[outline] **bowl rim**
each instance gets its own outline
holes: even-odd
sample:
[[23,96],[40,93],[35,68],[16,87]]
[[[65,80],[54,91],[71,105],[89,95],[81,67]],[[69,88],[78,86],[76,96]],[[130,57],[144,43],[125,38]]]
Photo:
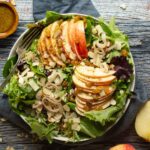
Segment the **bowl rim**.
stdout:
[[6,2],[2,1],[1,3],[0,1],[0,5],[7,5],[5,6],[9,8],[7,9],[10,9],[13,13],[15,17],[14,20],[14,22],[11,28],[6,31],[7,32],[0,33],[0,39],[6,38],[7,37],[15,32],[17,28],[19,21],[19,16],[17,12],[15,7],[9,2]]
[[[105,133],[109,132],[109,130],[115,126],[123,116],[127,110],[131,100],[129,97],[127,100],[126,98],[126,105],[125,103],[124,109],[123,109],[121,114],[113,124],[106,129],[104,134],[101,136],[95,137],[97,138],[84,139],[80,141],[75,142],[71,141],[66,137],[61,137],[63,136],[58,137],[58,136],[53,138],[57,143],[64,144],[64,143],[70,145],[82,144],[80,145],[88,144],[94,142],[94,140],[105,135]],[[15,51],[18,46],[25,35],[29,32],[30,32],[30,29],[26,29],[19,37],[12,48],[9,54],[8,58],[9,58],[15,54]],[[136,73],[135,69],[135,65],[134,60],[130,49],[130,54],[133,64],[133,79],[130,89],[131,92],[133,92],[135,87]],[[97,20],[99,19],[93,16],[88,15],[79,13],[64,13],[61,15],[74,15],[85,16],[85,17],[89,16],[96,20]],[[21,115],[19,116],[28,124],[25,119],[23,115],[22,117]],[[37,21],[36,23],[38,23]]]

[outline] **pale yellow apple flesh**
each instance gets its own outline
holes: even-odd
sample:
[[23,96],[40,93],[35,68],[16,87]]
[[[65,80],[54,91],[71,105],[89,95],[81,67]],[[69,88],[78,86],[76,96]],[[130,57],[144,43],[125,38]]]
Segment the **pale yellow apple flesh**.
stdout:
[[150,143],[150,101],[147,101],[146,103],[141,109],[138,113],[136,118],[135,125],[135,129],[138,135],[147,141],[149,141]]
[[94,78],[86,76],[84,76],[76,71],[75,70],[75,74],[77,78],[86,83],[88,82],[90,85],[90,83],[94,85],[109,85],[117,78],[115,76],[111,75],[107,77],[98,78]]
[[98,68],[96,68],[89,66],[80,66],[82,65],[76,67],[76,71],[80,74],[86,77],[97,78],[107,77],[112,75],[116,72],[113,70],[109,70],[111,71],[106,72],[102,69]]

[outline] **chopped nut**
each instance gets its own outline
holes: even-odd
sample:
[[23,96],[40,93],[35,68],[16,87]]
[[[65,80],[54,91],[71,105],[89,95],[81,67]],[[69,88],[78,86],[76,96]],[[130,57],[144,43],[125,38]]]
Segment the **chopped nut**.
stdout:
[[27,138],[30,136],[27,134],[26,133],[24,137]]
[[90,58],[94,58],[94,52],[90,51],[89,50],[88,55]]
[[11,146],[7,146],[5,150],[16,150]]
[[4,141],[3,140],[1,136],[0,139],[0,143]]
[[78,123],[74,123],[74,125],[73,123],[71,127],[72,129],[73,130],[79,131],[80,129],[80,125]]
[[4,118],[0,118],[1,123],[2,122],[6,122],[7,120]]
[[122,90],[120,90],[120,94],[123,94],[125,92]]
[[102,97],[106,95],[105,91],[103,89],[100,93],[101,98]]
[[73,118],[73,122],[76,123],[80,123],[80,118]]
[[16,6],[16,4],[15,0],[10,0],[10,3],[15,6]]
[[69,105],[64,105],[63,107],[65,111],[69,112],[70,110],[71,109],[67,106]]
[[124,10],[126,10],[127,6],[124,2],[123,4],[120,5],[120,8]]
[[105,109],[110,106],[110,101],[107,102],[107,103],[102,106],[102,109]]
[[110,105],[116,105],[116,102],[113,98],[110,103],[112,104]]
[[92,31],[93,34],[97,34],[97,32],[96,28],[93,28]]
[[70,115],[71,118],[76,118],[77,116],[78,115],[74,112],[73,111]]
[[34,66],[38,66],[39,64],[39,62],[33,62],[32,66],[33,65]]

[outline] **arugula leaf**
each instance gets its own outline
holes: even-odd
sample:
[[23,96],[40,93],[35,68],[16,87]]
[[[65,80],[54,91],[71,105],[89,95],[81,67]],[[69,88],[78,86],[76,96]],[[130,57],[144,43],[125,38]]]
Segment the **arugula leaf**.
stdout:
[[44,76],[45,77],[44,67],[43,69],[43,67],[39,65],[40,66],[33,66],[32,62],[27,62],[27,63],[30,67],[31,70],[36,74],[41,75],[39,76]]
[[129,49],[128,37],[120,31],[118,27],[117,28],[115,24],[115,20],[113,17],[110,21],[109,24],[105,22],[103,18],[100,18],[99,21],[99,23],[108,37],[107,38],[113,42],[121,42],[123,48],[126,48],[128,51]]
[[39,119],[34,118],[30,117],[23,116],[25,117],[23,117],[27,123],[31,128],[32,129],[32,133],[33,133],[37,134],[40,139],[42,140],[47,139],[49,143],[53,143],[52,142],[53,137],[57,134],[58,130],[55,129],[57,129],[57,125],[53,123],[47,123],[42,120],[42,121]]
[[90,20],[88,19],[86,19],[86,21],[87,25],[85,30],[86,40],[87,46],[90,46],[92,39],[92,34],[91,33],[92,29],[92,25]]
[[106,62],[109,63],[111,62],[112,58],[116,57],[117,56],[121,56],[121,53],[120,52],[116,50],[113,50],[109,52],[106,56]]
[[63,69],[63,72],[65,76],[64,81],[66,85],[66,86],[63,87],[66,92],[69,93],[69,92],[72,88],[73,84],[72,76],[73,72],[73,66],[72,65],[68,65],[67,67]]
[[36,66],[30,65],[31,70],[35,73],[42,76],[45,76],[44,69],[42,67],[38,66]]
[[21,102],[27,105],[31,105],[35,103],[36,100],[35,99],[31,100],[29,100],[25,99],[27,100],[22,100]]
[[71,16],[73,15],[63,15],[59,13],[57,13],[53,11],[47,11],[46,13],[46,17],[44,21],[45,21],[44,24],[47,25],[52,23],[56,21],[61,19],[65,20],[73,17]]
[[112,36],[113,32],[112,34],[112,31],[108,25],[104,20],[105,19],[101,18],[99,19],[99,23],[106,34],[106,35],[111,36]]
[[85,116],[91,120],[98,122],[103,126],[104,126],[108,123],[113,122],[117,119],[117,117],[116,113],[120,111],[120,108],[116,106],[112,106],[108,108],[103,110],[98,111],[94,110],[93,111],[85,112]]
[[71,110],[75,110],[76,104],[72,102],[67,102],[67,104]]
[[6,78],[9,74],[11,70],[17,61],[18,57],[16,54],[15,56],[14,56],[9,59],[8,59],[3,68],[3,69],[2,73],[4,78]]
[[29,50],[33,52],[37,52],[37,49],[38,39],[35,39],[32,43],[28,50]]

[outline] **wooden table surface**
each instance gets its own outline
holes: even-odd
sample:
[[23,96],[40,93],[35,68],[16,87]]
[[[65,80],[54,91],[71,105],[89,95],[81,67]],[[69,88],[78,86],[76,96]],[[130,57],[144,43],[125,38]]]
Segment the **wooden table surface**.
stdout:
[[[131,1],[125,0],[92,0],[95,6],[101,15],[107,20],[109,20],[111,16],[115,16],[117,23],[121,30],[123,30],[129,37],[131,48],[132,53],[135,61],[136,67],[136,72],[139,80],[141,80],[146,87],[148,92],[148,96],[150,97],[150,54],[150,0],[129,0]],[[63,149],[73,149],[71,150],[78,149],[103,150],[108,150],[109,146],[112,146],[121,143],[130,143],[134,145],[137,150],[150,150],[150,144],[139,138],[135,132],[134,128],[134,124],[126,131],[116,138],[102,143],[97,143],[91,144],[87,146],[71,147],[66,148],[66,147],[55,144],[55,148],[48,144],[44,142],[37,142],[33,141],[31,135],[26,134],[20,129],[9,122],[4,120],[5,119],[0,119],[0,150],[5,150],[7,146],[12,146],[16,150],[45,150],[52,149],[56,150]],[[32,7],[32,0],[16,0],[16,6],[19,13],[20,22],[17,31],[10,37],[0,41],[0,72],[2,67],[6,60],[12,46],[21,33],[26,29],[24,25],[30,22],[33,22]],[[14,150],[12,149],[6,149],[9,150]]]

